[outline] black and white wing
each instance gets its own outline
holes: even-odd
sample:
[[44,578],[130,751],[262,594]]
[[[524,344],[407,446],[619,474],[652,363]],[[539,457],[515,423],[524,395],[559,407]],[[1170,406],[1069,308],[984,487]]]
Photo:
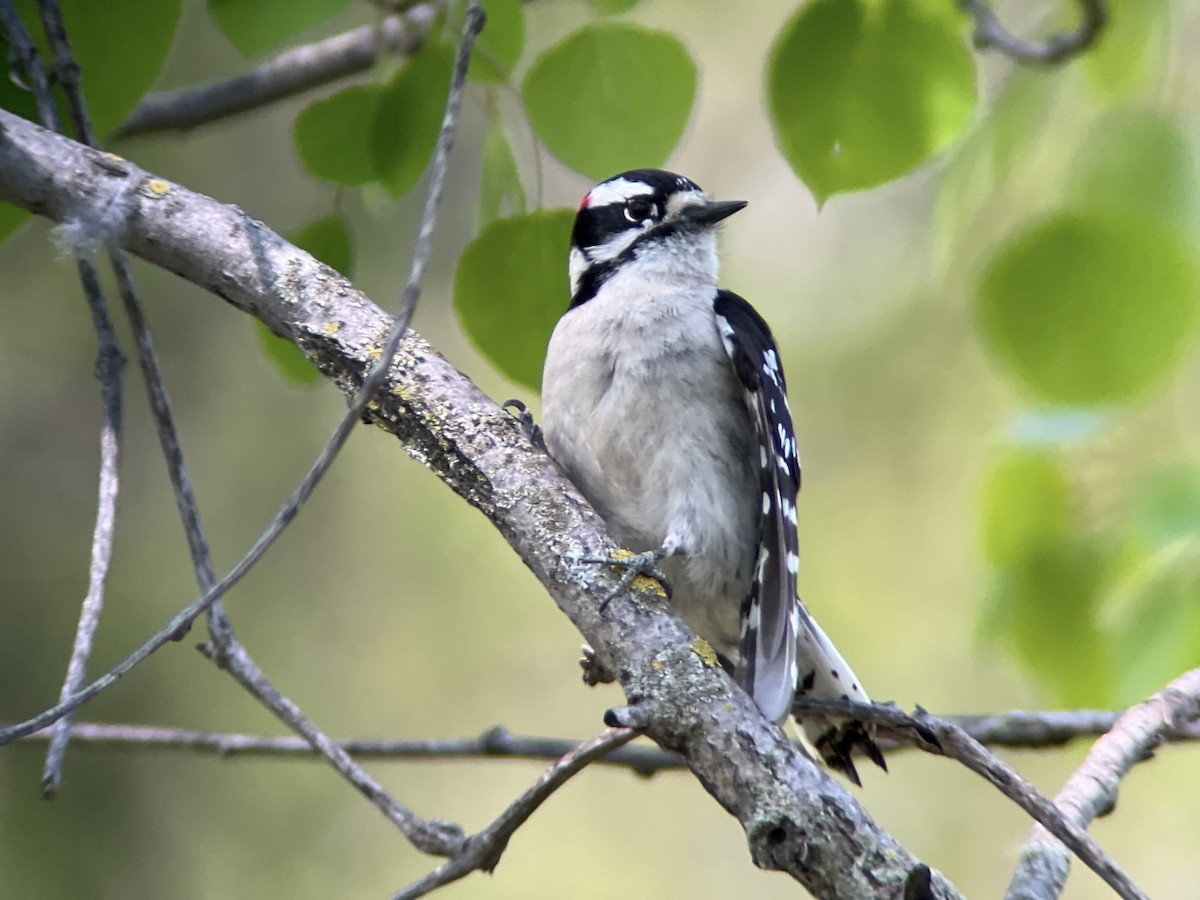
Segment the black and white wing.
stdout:
[[[742,605],[739,681],[767,716],[779,722],[790,712],[794,695],[870,702],[856,675],[799,600],[796,585],[799,562],[796,502],[801,483],[801,467],[786,391],[786,384],[776,345],[766,323],[743,298],[720,289],[713,304],[718,329],[745,394],[745,400],[757,435],[761,510],[754,572],[750,592]],[[801,721],[806,735],[828,765],[860,783],[851,757],[857,748],[886,770],[883,757],[872,738],[872,728],[862,722],[808,715]]]
[[729,291],[719,290],[713,304],[716,322],[725,347],[744,390],[744,396],[758,439],[758,466],[761,509],[752,584],[741,610],[741,661],[737,678],[767,716],[778,722],[789,714],[797,682],[797,632],[801,610],[797,601],[796,582],[799,558],[795,501],[801,481],[800,463],[786,396],[786,386],[775,343],[766,323],[745,300]]

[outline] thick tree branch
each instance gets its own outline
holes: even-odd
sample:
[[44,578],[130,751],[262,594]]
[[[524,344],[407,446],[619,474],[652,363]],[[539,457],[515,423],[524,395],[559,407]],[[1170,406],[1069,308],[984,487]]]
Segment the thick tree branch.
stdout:
[[[1200,669],[1195,669],[1175,680],[1157,695],[1125,712],[1109,732],[1097,741],[1084,763],[1071,777],[1055,799],[1055,804],[1070,821],[1083,829],[1095,818],[1110,813],[1116,806],[1120,781],[1134,765],[1148,758],[1166,735],[1194,725],[1200,717]],[[1006,896],[1010,900],[1050,900],[1061,895],[1069,872],[1070,856],[1058,841],[1039,826],[1035,826],[1021,857]]]
[[1017,62],[1050,65],[1065,61],[1084,52],[1095,44],[1106,26],[1108,15],[1105,0],[1074,0],[1080,11],[1080,22],[1074,31],[1051,35],[1041,43],[1033,43],[1019,38],[1006,28],[993,10],[990,0],[960,0],[962,6],[975,21],[974,42],[978,49],[995,49]]
[[[620,682],[630,703],[644,710],[648,734],[662,746],[680,753],[707,789],[741,823],[758,866],[785,871],[818,896],[898,897],[928,879],[929,897],[957,896],[948,883],[904,851],[842,788],[795,750],[778,728],[764,720],[749,698],[692,646],[695,637],[656,594],[624,594],[601,610],[601,602],[614,581],[609,571],[568,565],[565,554],[602,555],[617,550],[599,519],[546,456],[534,450],[518,424],[416,334],[406,334],[384,384],[366,411],[370,421],[402,439],[406,450],[488,517],[544,585]],[[0,199],[61,222],[110,197],[133,173],[137,187],[127,194],[128,214],[115,231],[124,248],[213,292],[296,343],[345,392],[353,395],[380,353],[392,321],[348,282],[237,210],[70,142],[0,111]],[[39,718],[2,733],[10,740],[46,723]]]
[[276,102],[369,69],[384,55],[408,56],[421,47],[437,14],[440,3],[418,4],[403,14],[389,16],[377,24],[366,26],[311,44],[291,49],[263,63],[250,72],[229,80],[165,93],[153,94],[143,99],[117,133],[116,137],[129,137],[157,132],[186,130]]

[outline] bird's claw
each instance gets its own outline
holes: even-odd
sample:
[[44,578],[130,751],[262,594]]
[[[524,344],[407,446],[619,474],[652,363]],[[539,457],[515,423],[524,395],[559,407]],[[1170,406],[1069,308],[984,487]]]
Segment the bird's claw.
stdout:
[[509,399],[501,405],[507,411],[511,410],[528,439],[539,449],[548,453],[541,427],[535,423],[533,415],[524,402],[518,399]]
[[581,564],[607,565],[625,569],[615,588],[606,595],[601,604],[601,612],[617,596],[625,591],[637,577],[643,575],[654,579],[661,585],[667,599],[671,598],[673,590],[669,580],[658,564],[664,555],[662,551],[649,551],[642,553],[623,556],[595,557],[571,556],[572,561]]

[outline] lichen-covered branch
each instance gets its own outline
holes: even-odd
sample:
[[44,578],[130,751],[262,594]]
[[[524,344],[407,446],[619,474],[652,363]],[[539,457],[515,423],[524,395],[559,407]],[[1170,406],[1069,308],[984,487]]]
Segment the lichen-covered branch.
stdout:
[[[569,565],[566,554],[603,555],[616,550],[601,521],[547,457],[533,447],[518,424],[417,334],[407,333],[384,386],[367,409],[368,421],[397,436],[408,451],[487,517],[539,579],[624,688],[629,703],[642,710],[646,733],[663,747],[678,752],[715,799],[743,825],[753,860],[761,867],[785,871],[817,896],[902,897],[910,884],[937,898],[957,896],[950,884],[914,858],[876,824],[847,791],[807,760],[706,655],[693,648],[694,636],[656,593],[624,594],[601,609],[613,573]],[[137,170],[132,164],[88,149],[0,111],[0,199],[61,222],[96,204],[111,203],[115,191],[125,217],[113,222],[114,237],[124,248],[214,293],[296,343],[348,395],[358,390],[392,324],[390,318],[345,280],[239,210]]]

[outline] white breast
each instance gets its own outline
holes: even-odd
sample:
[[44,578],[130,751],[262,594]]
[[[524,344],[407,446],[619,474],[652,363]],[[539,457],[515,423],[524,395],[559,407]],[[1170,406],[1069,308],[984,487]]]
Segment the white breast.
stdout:
[[657,550],[670,535],[681,542],[682,558],[665,562],[674,587],[673,602],[690,626],[732,659],[738,641],[738,611],[748,589],[757,533],[757,496],[753,431],[740,386],[719,337],[712,309],[715,287],[692,283],[683,290],[665,280],[650,285],[643,277],[634,285],[618,273],[593,299],[568,312],[559,322],[549,345],[544,376],[543,427],[550,452],[629,550]]

